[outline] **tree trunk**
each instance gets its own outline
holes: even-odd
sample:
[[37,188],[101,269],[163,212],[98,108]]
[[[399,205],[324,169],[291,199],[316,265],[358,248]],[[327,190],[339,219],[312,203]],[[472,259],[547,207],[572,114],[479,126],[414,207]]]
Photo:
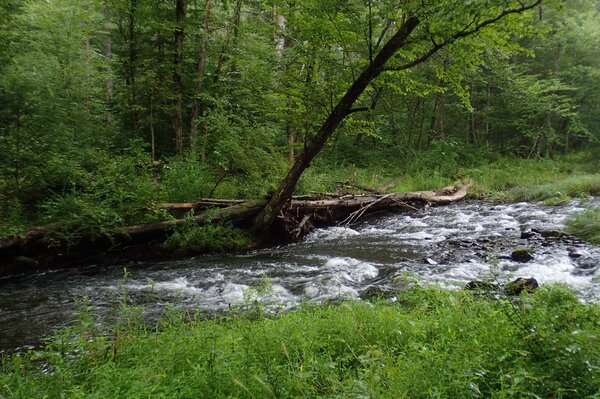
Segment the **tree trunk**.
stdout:
[[373,80],[380,75],[387,61],[405,44],[407,39],[419,22],[416,17],[410,17],[406,21],[392,38],[388,41],[370,64],[366,68],[339,101],[312,140],[305,145],[304,150],[297,157],[287,175],[280,184],[277,190],[270,199],[268,203],[256,219],[254,228],[255,232],[264,232],[270,228],[276,220],[278,215],[285,204],[291,197],[294,189],[303,172],[310,164],[312,160],[320,151],[345,117],[352,112],[353,105],[359,97]]
[[192,152],[196,150],[197,128],[197,119],[200,114],[201,103],[199,98],[201,94],[203,81],[205,72],[208,47],[208,41],[210,30],[210,21],[212,4],[212,0],[207,0],[203,32],[203,34],[199,48],[196,72],[196,81],[194,95],[191,112],[190,123],[190,128],[189,147]]
[[128,16],[128,71],[127,82],[129,86],[129,106],[131,129],[136,133],[138,129],[137,93],[136,81],[137,77],[137,37],[135,29],[137,8],[137,0],[130,0]]
[[223,68],[227,59],[230,48],[231,37],[233,36],[233,48],[235,49],[237,46],[239,35],[239,29],[241,18],[241,11],[243,0],[237,0],[233,16],[230,27],[227,31],[226,37],[218,59],[217,66],[215,70],[214,79],[215,82],[218,82],[221,76]]
[[18,196],[20,193],[21,163],[21,115],[18,109],[15,116],[16,120],[16,124],[15,131],[16,129],[15,142],[15,183],[17,194]]
[[172,114],[174,132],[175,148],[175,154],[180,157],[183,153],[183,145],[184,141],[183,126],[183,92],[182,63],[183,52],[184,30],[185,9],[186,7],[185,0],[177,0],[176,5],[176,24],[174,32],[174,43],[175,47],[174,51],[173,70],[173,91],[175,99],[174,109]]
[[108,76],[105,80],[105,99],[107,111],[106,112],[106,123],[110,125],[114,122],[114,117],[112,113],[113,97],[113,92],[114,84],[112,76],[112,68],[111,64],[112,60],[112,46],[110,22],[110,13],[108,5],[104,4],[102,8],[102,12],[104,19],[104,27],[105,31],[103,43],[104,51],[104,56],[108,69]]
[[477,130],[476,132],[477,124],[476,113],[477,105],[475,99],[476,91],[474,79],[471,80],[470,91],[471,109],[469,121],[469,128],[467,131],[467,143],[477,144]]

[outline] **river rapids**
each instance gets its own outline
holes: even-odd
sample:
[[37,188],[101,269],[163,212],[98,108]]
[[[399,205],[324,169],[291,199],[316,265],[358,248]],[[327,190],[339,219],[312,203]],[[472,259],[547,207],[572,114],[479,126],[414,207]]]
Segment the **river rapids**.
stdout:
[[[541,284],[563,283],[571,287],[583,301],[600,302],[600,248],[560,234],[567,217],[587,207],[600,205],[600,199],[591,199],[583,203],[579,200],[560,207],[549,207],[534,203],[503,204],[483,202],[463,202],[416,212],[379,215],[349,227],[334,227],[316,230],[299,242],[284,246],[256,251],[241,255],[202,256],[176,261],[105,266],[90,266],[78,269],[54,270],[32,275],[7,276],[0,279],[0,351],[23,349],[36,344],[56,328],[72,323],[84,297],[100,319],[107,321],[122,302],[143,306],[145,314],[151,318],[162,314],[166,309],[182,307],[210,315],[241,306],[258,297],[281,309],[288,309],[304,301],[326,302],[343,298],[357,298],[373,287],[384,290],[408,281],[424,285],[435,284],[448,289],[462,289],[468,281],[491,279],[505,283],[517,277],[533,277]],[[517,248],[530,248],[534,258],[525,264],[512,260],[509,255]],[[255,289],[267,286],[268,290]]]

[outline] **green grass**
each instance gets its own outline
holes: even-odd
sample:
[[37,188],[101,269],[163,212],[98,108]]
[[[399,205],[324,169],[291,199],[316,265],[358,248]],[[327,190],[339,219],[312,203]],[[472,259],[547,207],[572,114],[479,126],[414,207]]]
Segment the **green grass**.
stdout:
[[459,161],[448,164],[430,164],[424,163],[428,159],[420,160],[416,159],[414,163],[399,165],[391,162],[373,167],[359,167],[351,165],[329,165],[321,162],[306,171],[299,187],[301,193],[311,192],[336,191],[333,182],[347,181],[352,185],[375,188],[400,177],[396,185],[389,190],[394,192],[428,190],[437,189],[466,180],[476,183],[470,191],[470,195],[475,198],[487,198],[511,201],[546,201],[548,205],[560,205],[575,197],[600,194],[600,175],[597,160],[592,159],[590,154],[582,153],[553,159],[524,159],[512,157],[496,157],[492,159],[476,159],[462,166]]
[[158,332],[136,322],[128,324],[121,319],[121,325],[109,336],[101,335],[87,317],[73,335],[63,333],[43,351],[23,353],[4,360],[0,377],[0,398],[405,398],[597,398],[600,393],[600,308],[596,305],[580,303],[565,287],[552,287],[520,299],[519,309],[504,301],[477,298],[468,292],[446,292],[433,289],[414,288],[401,294],[396,303],[347,302],[337,306],[305,306],[278,317],[263,317],[261,312],[233,313],[227,317],[201,321],[181,314],[173,314],[157,327]]
[[587,241],[596,244],[600,244],[600,208],[592,208],[576,214],[566,222],[566,228],[567,232]]

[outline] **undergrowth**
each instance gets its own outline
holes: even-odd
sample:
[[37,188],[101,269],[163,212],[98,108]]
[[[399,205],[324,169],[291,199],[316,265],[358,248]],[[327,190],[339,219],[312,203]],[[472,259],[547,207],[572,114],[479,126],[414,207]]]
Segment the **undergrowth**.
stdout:
[[193,219],[194,214],[191,211],[186,217],[184,225],[176,229],[174,233],[163,242],[163,248],[173,251],[180,255],[195,253],[204,253],[209,252],[216,253],[241,251],[250,248],[252,241],[247,233],[232,226],[228,226],[221,224],[213,224],[197,225]]
[[[60,169],[61,182],[53,180],[22,189],[20,194],[0,195],[0,238],[21,233],[31,227],[53,223],[60,224],[55,232],[70,241],[76,241],[79,236],[101,237],[110,236],[114,229],[123,225],[154,222],[172,218],[159,204],[163,202],[195,202],[204,197],[241,198],[252,199],[262,197],[270,190],[274,190],[289,165],[273,161],[264,167],[229,168],[202,163],[192,157],[152,162],[142,150],[134,147],[129,154],[110,158],[103,152],[90,154],[83,166],[76,167],[56,161],[54,167]],[[337,154],[331,149],[315,159],[312,166],[306,170],[296,188],[296,195],[346,191],[362,191],[366,188],[378,188],[394,180],[394,186],[387,189],[394,192],[438,189],[465,180],[474,181],[476,185],[469,190],[472,197],[514,201],[519,200],[545,201],[549,205],[562,205],[572,198],[600,194],[600,178],[597,159],[590,153],[582,153],[550,159],[524,159],[500,156],[490,151],[477,150],[450,142],[425,151],[400,154],[380,149],[362,156]]]
[[164,319],[155,330],[122,324],[120,330],[104,336],[88,322],[82,324],[80,337],[65,341],[64,334],[49,342],[45,350],[22,353],[3,360],[0,376],[0,398],[40,398],[44,397],[95,398],[198,398],[463,398],[597,398],[600,393],[600,308],[593,304],[583,304],[564,286],[541,289],[533,295],[521,297],[517,308],[502,300],[489,300],[474,297],[470,292],[450,292],[416,287],[399,294],[397,302],[346,302],[336,306],[306,304],[294,311],[275,317],[267,317],[262,313],[232,313],[227,316],[206,320],[183,314]]

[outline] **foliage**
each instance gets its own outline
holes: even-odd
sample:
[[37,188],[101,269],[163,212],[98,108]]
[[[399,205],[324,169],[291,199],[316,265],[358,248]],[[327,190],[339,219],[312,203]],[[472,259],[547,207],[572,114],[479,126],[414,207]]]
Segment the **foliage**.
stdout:
[[593,398],[600,388],[598,368],[600,364],[599,320],[600,310],[597,305],[580,303],[568,289],[559,286],[539,290],[535,295],[521,297],[517,308],[503,300],[487,300],[475,297],[470,292],[447,292],[416,287],[399,294],[397,302],[360,303],[356,302],[317,306],[305,304],[302,308],[274,318],[253,311],[250,318],[241,313],[208,320],[172,315],[161,323],[158,333],[132,326],[120,329],[113,339],[96,332],[87,317],[81,325],[81,336],[59,344],[61,335],[44,350],[23,353],[4,359],[0,379],[0,397],[22,398],[68,395],[72,397],[225,397],[412,397],[511,398],[536,397]]
[[[297,187],[297,193],[335,190],[339,181],[375,187],[402,175],[397,191],[435,188],[473,177],[481,196],[516,185],[544,183],[554,176],[564,177],[562,155],[594,147],[598,142],[600,33],[595,0],[549,1],[529,12],[511,15],[479,31],[477,36],[453,40],[450,36],[510,8],[531,3],[520,1],[371,2],[309,0],[294,4],[284,1],[209,1],[189,2],[153,2],[133,0],[93,0],[84,4],[74,0],[0,1],[0,172],[0,209],[3,237],[36,225],[62,220],[77,234],[103,235],[117,224],[147,222],[169,217],[152,205],[159,202],[188,202],[204,197],[253,198],[265,196],[285,173],[291,159],[311,140],[334,104],[409,15],[418,15],[421,23],[378,80],[368,87],[326,148]],[[590,188],[567,187],[551,193],[513,192],[514,198],[548,199],[555,204]],[[404,70],[402,66],[448,40],[447,44],[426,62]],[[179,120],[184,138],[184,152],[176,152],[175,129]],[[180,25],[176,20],[175,5],[185,3],[186,12]],[[183,28],[183,43],[178,48],[173,36],[177,27]],[[199,70],[201,45],[208,43],[204,68]],[[557,158],[560,160],[520,161],[512,157]],[[198,116],[192,121],[192,104],[198,105]]]
[[181,254],[213,252],[219,252],[238,251],[248,249],[251,245],[251,241],[248,235],[242,231],[232,226],[217,224],[207,224],[200,226],[193,220],[194,212],[190,212],[186,217],[185,224],[179,228],[164,242],[163,247],[176,253]]

